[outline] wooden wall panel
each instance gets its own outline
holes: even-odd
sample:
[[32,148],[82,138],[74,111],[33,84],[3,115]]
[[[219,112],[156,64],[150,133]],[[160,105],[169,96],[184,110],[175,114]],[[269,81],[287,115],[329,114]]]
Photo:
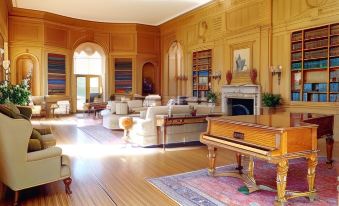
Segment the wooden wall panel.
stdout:
[[1,2],[0,0],[0,34],[6,42],[8,39],[8,11],[7,2],[6,0],[2,0]]
[[21,21],[24,19],[11,18],[10,16],[9,21],[9,40],[13,42],[43,42],[44,40],[44,26],[42,22],[37,21],[33,21],[26,19],[24,20],[26,21]]
[[44,33],[45,37],[45,44],[51,46],[61,47],[64,48],[68,48],[68,29],[64,27],[59,27],[55,25],[51,24],[45,24],[45,29]]
[[136,52],[136,34],[132,33],[112,33],[110,37],[110,51],[113,52]]
[[160,47],[159,49],[160,39],[158,35],[154,34],[138,34],[138,53],[159,54]]

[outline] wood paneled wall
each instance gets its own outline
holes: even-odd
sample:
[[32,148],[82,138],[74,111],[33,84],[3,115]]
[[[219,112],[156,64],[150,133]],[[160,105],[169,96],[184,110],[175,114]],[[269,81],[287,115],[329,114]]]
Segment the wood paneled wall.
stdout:
[[[270,63],[270,49],[269,49],[271,29],[271,0],[234,0],[230,1],[215,1],[207,5],[160,25],[161,37],[161,45],[163,76],[163,84],[162,91],[164,96],[177,96],[169,91],[168,70],[168,50],[173,41],[178,41],[184,49],[184,65],[185,73],[188,77],[186,84],[186,95],[191,96],[192,88],[192,53],[199,50],[212,49],[213,54],[212,61],[212,72],[221,71],[222,77],[220,81],[216,80],[212,80],[212,90],[218,92],[223,84],[225,84],[227,71],[232,70],[232,53],[235,48],[246,47],[250,47],[252,51],[251,60],[252,67],[258,69],[258,80],[261,84],[264,92],[270,89],[269,82],[270,78],[268,74],[267,69]],[[250,83],[249,74],[235,74],[234,72],[232,83],[237,83],[241,84]]]
[[[106,68],[107,90],[105,94],[107,98],[114,92],[114,70],[113,59],[117,57],[120,58],[132,58],[134,63],[133,68],[133,93],[141,94],[142,86],[142,67],[145,63],[150,62],[157,65],[158,71],[157,75],[160,77],[160,56],[160,31],[158,27],[135,24],[119,24],[92,22],[70,18],[48,13],[23,9],[13,8],[9,15],[9,28],[10,58],[13,63],[12,68],[12,79],[15,83],[16,67],[15,62],[18,57],[23,54],[29,54],[37,58],[39,63],[39,73],[35,78],[37,82],[40,82],[33,95],[47,95],[47,53],[54,53],[66,55],[66,67],[67,75],[66,80],[67,84],[66,91],[66,96],[72,97],[74,108],[76,95],[75,75],[73,75],[73,55],[74,51],[81,43],[88,42],[92,42],[101,46],[105,52],[106,60]],[[160,81],[156,85],[157,90],[160,91]]]

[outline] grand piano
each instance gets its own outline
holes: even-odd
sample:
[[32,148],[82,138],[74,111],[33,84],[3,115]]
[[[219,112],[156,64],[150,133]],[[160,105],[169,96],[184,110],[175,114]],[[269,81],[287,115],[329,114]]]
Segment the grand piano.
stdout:
[[[279,114],[267,115],[226,116],[214,118],[207,118],[208,122],[208,127],[206,132],[201,134],[200,141],[208,146],[208,152],[209,164],[208,173],[212,176],[229,176],[242,179],[247,187],[249,193],[259,190],[264,189],[277,192],[276,204],[283,205],[289,199],[303,196],[307,196],[312,202],[316,195],[316,191],[314,187],[315,174],[317,163],[317,137],[321,137],[325,135],[331,136],[333,127],[333,116],[314,114],[288,113],[277,113]],[[308,185],[308,191],[298,192],[286,192],[286,184],[289,159],[304,158],[308,161],[307,175]],[[277,165],[277,173],[276,180],[277,188],[275,189],[256,184],[254,177],[254,158],[258,158]],[[237,152],[238,170],[219,174],[215,172],[215,164],[218,148],[228,149]],[[247,172],[243,174],[241,163],[241,156],[247,156],[249,159]],[[331,155],[327,160],[332,161]]]

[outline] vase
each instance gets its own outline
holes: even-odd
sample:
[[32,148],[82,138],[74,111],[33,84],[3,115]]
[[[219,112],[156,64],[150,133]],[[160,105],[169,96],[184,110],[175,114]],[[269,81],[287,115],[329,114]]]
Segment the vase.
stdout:
[[250,72],[250,77],[252,84],[256,84],[257,72],[257,70],[255,69],[251,69]]
[[231,83],[232,77],[232,72],[230,71],[228,71],[226,75],[226,80],[228,85],[232,84]]

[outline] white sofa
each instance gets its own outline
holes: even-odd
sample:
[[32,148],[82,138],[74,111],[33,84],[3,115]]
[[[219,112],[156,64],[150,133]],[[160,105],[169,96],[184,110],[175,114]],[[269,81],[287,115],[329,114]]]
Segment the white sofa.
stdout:
[[[156,119],[156,115],[164,115],[168,114],[168,106],[156,106],[154,107],[149,107],[146,113],[145,118],[135,117],[133,119],[133,125],[129,132],[130,141],[144,147],[158,144],[157,139]],[[188,124],[179,126],[167,127],[167,140],[166,144],[171,143],[181,143],[185,142],[198,141],[201,133],[205,131],[207,127],[207,123],[200,123],[196,124]],[[188,105],[172,105],[172,114],[190,115],[192,108]],[[211,110],[204,110],[200,106],[198,114],[203,114],[203,111],[207,112]],[[162,144],[162,138],[160,138],[160,144]]]

